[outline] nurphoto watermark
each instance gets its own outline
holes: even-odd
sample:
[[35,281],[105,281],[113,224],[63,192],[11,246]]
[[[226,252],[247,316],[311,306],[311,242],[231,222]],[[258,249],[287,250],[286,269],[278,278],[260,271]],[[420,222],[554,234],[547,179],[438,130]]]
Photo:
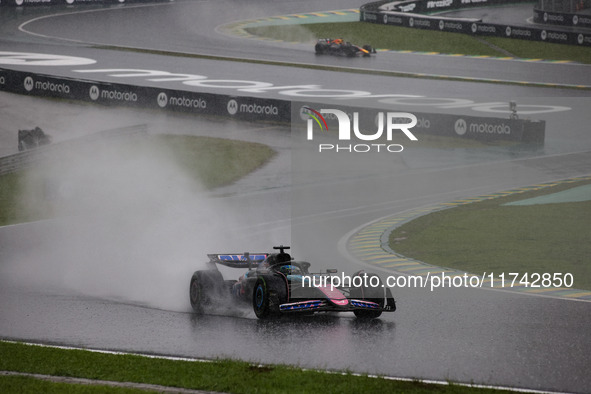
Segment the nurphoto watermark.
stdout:
[[[392,142],[394,134],[401,132],[411,141],[418,141],[417,137],[410,130],[417,125],[418,121],[416,115],[405,112],[379,112],[375,118],[376,131],[365,132],[360,129],[360,119],[359,112],[353,112],[351,116],[342,110],[336,109],[322,109],[316,110],[310,107],[304,106],[300,112],[301,117],[307,121],[307,140],[314,141],[314,128],[321,132],[328,131],[327,119],[336,120],[338,125],[338,137],[339,143],[318,143],[318,152],[347,152],[352,153],[385,152],[395,153],[404,151],[403,145]],[[386,143],[377,141],[383,141],[385,136]]]

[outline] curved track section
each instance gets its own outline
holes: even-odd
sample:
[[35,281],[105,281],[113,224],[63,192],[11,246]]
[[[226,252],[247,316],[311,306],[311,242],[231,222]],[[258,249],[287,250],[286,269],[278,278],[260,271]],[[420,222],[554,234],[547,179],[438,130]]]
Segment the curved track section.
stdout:
[[[81,345],[87,347],[193,357],[230,357],[266,363],[272,362],[400,376],[574,392],[589,391],[591,355],[589,304],[473,289],[396,289],[399,310],[372,322],[360,323],[350,316],[259,322],[249,311],[230,311],[220,316],[195,317],[189,311],[187,292],[189,276],[209,250],[262,250],[291,239],[294,255],[321,268],[335,267],[347,273],[359,266],[339,255],[337,247],[353,230],[380,218],[420,207],[537,183],[590,174],[591,140],[587,132],[589,100],[581,91],[368,76],[351,78],[351,74],[280,67],[130,52],[93,47],[80,41],[198,53],[290,61],[309,56],[310,62],[341,62],[341,58],[318,60],[308,48],[237,39],[215,34],[215,27],[237,19],[347,7],[351,4],[329,0],[320,3],[304,1],[269,2],[257,1],[244,8],[233,2],[206,1],[168,4],[157,7],[117,7],[98,12],[37,19],[24,27],[36,33],[61,39],[33,36],[14,30],[4,37],[4,49],[87,57],[98,61],[93,65],[56,67],[18,66],[24,70],[70,76],[91,75],[102,80],[161,86],[183,86],[183,80],[151,80],[112,69],[144,69],[205,76],[188,89],[292,99],[295,86],[309,85],[304,100],[326,104],[345,101],[369,106],[475,114],[503,111],[502,104],[517,98],[523,115],[546,120],[546,145],[541,150],[527,151],[490,146],[471,148],[411,147],[401,154],[341,156],[323,156],[291,139],[287,128],[172,116],[131,109],[99,108],[0,94],[2,117],[11,120],[11,129],[3,125],[2,136],[12,132],[23,123],[39,121],[65,133],[56,137],[65,139],[110,124],[146,123],[151,133],[178,132],[266,142],[280,153],[271,164],[235,185],[211,194],[196,191],[175,177],[175,209],[162,209],[161,185],[170,185],[167,159],[139,178],[133,165],[121,180],[138,181],[127,196],[112,196],[110,216],[101,215],[104,207],[91,198],[89,216],[0,228],[1,277],[0,294],[0,337],[11,339]],[[395,69],[407,61],[407,67],[486,76],[486,68],[500,77],[589,84],[584,65],[526,65],[485,60],[449,59],[380,54],[376,68]],[[112,211],[132,215],[128,198],[150,208],[151,218],[113,215]],[[261,91],[244,92],[245,86],[228,86],[230,79],[266,83]],[[16,16],[2,29],[16,28],[31,17]],[[75,32],[82,19],[89,23],[88,33]],[[151,35],[140,34],[149,24]],[[167,16],[178,23],[163,23]]]
[[[357,8],[359,4],[350,0],[345,2],[329,1],[319,3],[305,2],[270,3],[264,0],[259,0],[244,7],[236,7],[234,3],[204,1],[155,4],[117,8],[104,8],[82,12],[57,12],[51,15],[25,19],[18,26],[20,30],[39,38],[56,39],[72,43],[87,43],[207,55],[226,56],[239,59],[270,60],[288,63],[351,67],[376,71],[394,71],[406,73],[492,80],[503,80],[553,84],[591,86],[589,66],[577,64],[536,63],[482,58],[463,58],[384,52],[374,59],[365,59],[352,66],[347,59],[314,56],[312,44],[276,43],[225,36],[217,32],[218,27],[236,20],[303,12],[324,11],[328,9]],[[146,22],[150,23],[149,34],[137,34]],[[207,18],[197,19],[197,15],[207,15]]]

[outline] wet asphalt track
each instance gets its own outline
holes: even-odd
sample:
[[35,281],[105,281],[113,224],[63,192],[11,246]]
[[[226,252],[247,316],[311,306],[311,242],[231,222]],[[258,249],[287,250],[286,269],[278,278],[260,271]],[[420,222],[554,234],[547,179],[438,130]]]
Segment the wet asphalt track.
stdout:
[[[132,273],[126,286],[115,287],[117,269],[109,276],[100,274],[100,256],[96,261],[87,251],[93,244],[76,222],[45,222],[0,229],[0,254],[4,265],[0,298],[0,336],[5,338],[191,357],[233,357],[260,362],[277,362],[317,368],[342,369],[399,376],[493,384],[549,390],[587,392],[591,386],[588,370],[591,352],[589,303],[577,302],[492,291],[448,289],[431,292],[420,289],[395,290],[399,310],[371,323],[359,323],[350,316],[259,322],[248,312],[229,312],[229,316],[196,317],[188,312],[187,300],[160,301],[170,289],[140,280],[167,275],[168,270],[142,266],[142,259],[123,262],[119,272]],[[548,121],[546,147],[533,153],[485,147],[477,152],[467,149],[413,149],[394,157],[371,157],[333,162],[301,149],[293,149],[286,130],[274,127],[248,128],[229,122],[215,122],[150,114],[129,110],[98,110],[2,94],[3,114],[12,118],[32,117],[69,130],[60,117],[66,114],[98,123],[109,116],[109,123],[148,123],[154,133],[172,129],[202,134],[265,141],[281,153],[272,164],[237,185],[219,192],[216,204],[226,219],[239,216],[241,232],[216,236],[216,250],[229,242],[232,250],[250,247],[261,249],[272,243],[293,243],[293,255],[323,268],[334,266],[348,273],[359,267],[340,256],[336,245],[352,230],[374,219],[424,205],[589,173],[591,161],[585,152],[591,149],[588,133],[588,99],[580,92],[519,87],[396,79],[396,87],[407,93],[411,90],[475,98],[486,96],[479,89],[491,92],[496,99],[542,96],[548,101],[571,107],[571,111],[539,115]],[[44,40],[15,33],[5,46],[95,57],[109,67],[138,64],[189,72],[189,62],[170,62],[158,56],[101,51],[51,40],[51,46],[37,46]],[[246,53],[261,56],[285,56],[262,43],[250,41],[238,43],[211,32],[221,21],[206,17],[203,23],[180,23],[195,42],[196,52],[239,46]],[[202,237],[214,218],[205,214],[204,221],[180,238],[172,227],[155,234],[163,239],[166,232],[174,234],[177,242],[160,244],[162,250],[173,249],[191,261],[200,261],[209,250],[191,249],[191,238]],[[80,266],[98,275],[86,280],[84,270],[75,276],[81,284],[47,287],[43,276],[73,266],[59,264],[67,258],[80,262]],[[145,42],[146,36],[114,32],[114,26],[136,27],[138,23],[116,24],[118,12],[109,13],[109,28],[102,31],[112,40],[130,40],[139,44],[170,45],[163,35]],[[164,259],[162,266],[173,268],[176,273],[162,282],[176,286],[169,293],[184,295],[192,265]],[[495,62],[486,67],[522,78],[558,78],[542,66],[529,73],[518,62],[504,69]],[[309,2],[273,2],[272,14],[312,10]],[[323,86],[349,87],[350,76],[320,74]],[[260,8],[235,9],[220,19],[227,21],[259,15]],[[252,65],[241,69],[239,74],[262,78],[273,74]],[[62,23],[57,33],[49,19],[34,27],[45,33],[69,34]],[[201,16],[219,10],[219,2],[196,2],[190,5],[202,8]],[[569,83],[585,82],[589,72],[566,72]],[[383,79],[369,76],[367,90],[378,93]],[[191,60],[201,69],[213,74],[219,64]],[[177,34],[173,50],[194,46]],[[93,280],[113,292],[85,289]],[[420,66],[439,69],[440,56]],[[312,6],[318,9],[344,8],[328,2]],[[236,66],[225,64],[219,75],[228,75]],[[300,83],[297,70],[288,77]],[[194,14],[171,10],[173,16]],[[180,2],[164,8],[188,7]],[[17,271],[20,282],[12,279],[12,271]],[[466,74],[474,72],[469,59]],[[24,273],[13,264],[31,269]],[[356,77],[354,88],[363,87]],[[130,288],[146,288],[131,293]]]

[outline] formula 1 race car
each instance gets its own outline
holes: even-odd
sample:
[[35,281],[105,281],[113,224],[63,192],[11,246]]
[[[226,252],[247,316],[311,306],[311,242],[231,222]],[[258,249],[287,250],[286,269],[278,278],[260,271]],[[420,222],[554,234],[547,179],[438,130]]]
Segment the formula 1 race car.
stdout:
[[[336,276],[336,270],[329,270],[325,273],[309,274],[310,263],[294,261],[286,251],[287,246],[276,246],[277,253],[209,254],[209,269],[195,271],[190,282],[189,298],[194,311],[199,314],[229,306],[240,305],[247,306],[251,304],[256,316],[261,319],[277,318],[286,314],[312,314],[316,312],[353,312],[357,318],[368,319],[379,317],[384,312],[392,312],[396,310],[396,304],[389,288],[384,287],[378,275],[358,271],[352,277]],[[248,270],[237,280],[225,280],[218,268],[218,264],[232,268],[240,268]]]
[[35,127],[34,129],[28,130],[18,130],[18,150],[22,151],[35,148],[39,146],[51,144],[51,136],[46,134],[40,127]]
[[317,55],[326,54],[337,56],[356,57],[368,57],[372,54],[376,54],[376,50],[369,45],[364,45],[361,47],[345,41],[342,39],[333,39],[328,38],[324,39],[319,39],[315,46],[315,52]]

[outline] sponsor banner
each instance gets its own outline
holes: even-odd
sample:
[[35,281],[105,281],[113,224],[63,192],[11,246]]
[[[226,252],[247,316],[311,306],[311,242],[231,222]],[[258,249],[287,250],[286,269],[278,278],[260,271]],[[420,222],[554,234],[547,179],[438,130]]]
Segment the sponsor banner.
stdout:
[[394,11],[420,13],[428,13],[459,9],[463,8],[480,7],[490,5],[500,5],[520,3],[532,3],[532,0],[412,0],[396,2],[389,0],[385,0],[380,2],[374,2],[366,4],[360,7],[360,12],[367,11],[371,12]]
[[485,118],[462,116],[453,116],[449,117],[440,118],[443,131],[448,135],[484,141],[506,140],[511,141],[521,141],[523,134],[523,121],[514,119]]
[[247,97],[228,97],[224,104],[225,115],[246,120],[254,120],[258,121],[263,120],[268,121],[289,122],[291,118],[291,103],[288,101]]
[[584,28],[591,28],[591,15],[578,14],[572,13],[563,13],[551,11],[545,11],[534,7],[534,12],[533,19],[535,23],[546,24],[550,24],[564,26]]
[[501,31],[499,26],[494,24],[482,23],[478,23],[474,22],[470,24],[470,33],[480,35],[488,35],[497,36],[501,35]]
[[469,20],[447,18],[424,16],[412,13],[388,12],[389,13],[384,13],[378,18],[382,19],[378,23],[403,26],[415,28],[435,30],[454,32],[469,33],[472,26],[473,22]]
[[105,105],[128,105],[137,106],[149,104],[147,88],[140,87],[129,85],[111,84],[107,83],[81,82],[81,84],[85,85],[86,91],[84,95],[78,99],[82,100],[94,102]]
[[17,71],[0,69],[0,89],[6,91],[21,94],[49,97],[70,99],[74,99],[81,93],[81,88],[74,80],[63,78],[59,78],[25,72],[21,72]]
[[89,102],[105,105],[122,106],[135,106],[172,111],[188,112],[200,114],[207,114],[244,120],[263,121],[290,122],[291,113],[291,102],[284,100],[264,99],[249,97],[235,97],[205,93],[110,83],[54,77],[26,72],[4,69],[0,69],[0,90],[21,94],[68,99]]
[[[4,69],[0,69],[0,90],[21,94],[68,99],[115,106],[134,106],[171,111],[178,111],[219,116],[252,121],[269,121],[287,123],[292,120],[292,109],[293,105],[290,101],[249,97],[242,97],[147,87],[54,77],[27,72]],[[382,109],[352,107],[346,106],[331,106],[330,108],[340,110],[348,116],[354,126],[369,138],[378,133],[381,116],[382,126],[393,127],[392,132],[396,133],[403,132],[406,124],[412,123],[412,128],[408,130],[418,137],[425,134],[491,141],[505,140],[523,142],[543,143],[545,123],[518,119],[438,114],[411,111],[412,120],[407,113],[400,113],[400,119],[392,117]],[[336,129],[340,127],[338,118],[327,112],[324,117],[329,129]],[[302,120],[309,117],[304,104],[297,104],[293,111],[300,111],[298,115]],[[319,104],[309,107],[323,109]]]
[[197,113],[210,114],[215,113],[215,108],[219,107],[221,100],[216,95],[165,89],[155,89],[149,94],[157,93],[154,102],[158,108],[174,111]]
[[580,45],[591,46],[591,33],[583,34],[584,33],[579,33],[576,38],[577,40],[577,44]]
[[367,22],[390,25],[395,25],[422,29],[435,30],[480,35],[486,35],[546,42],[585,46],[591,46],[591,33],[584,33],[568,32],[552,29],[547,29],[524,26],[514,26],[479,22],[462,19],[443,18],[432,16],[425,16],[417,14],[388,11],[386,12],[377,13],[369,12],[361,13],[360,19]]
[[502,33],[505,33],[500,35],[509,38],[514,38],[556,43],[574,45],[591,46],[591,33],[582,33],[570,32],[548,29],[535,28],[500,25],[496,25],[498,30]]

